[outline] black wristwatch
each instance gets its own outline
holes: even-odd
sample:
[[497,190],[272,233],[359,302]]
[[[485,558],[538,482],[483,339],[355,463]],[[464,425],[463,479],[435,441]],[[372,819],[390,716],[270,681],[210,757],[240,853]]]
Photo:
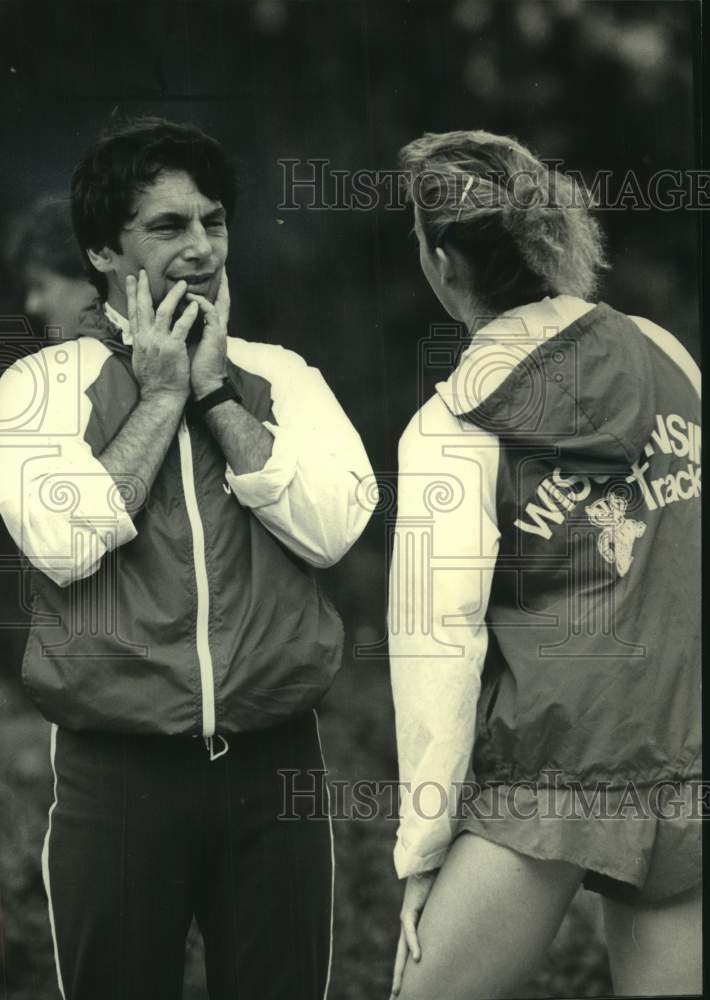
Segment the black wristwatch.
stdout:
[[214,406],[227,400],[231,399],[241,404],[243,400],[229,378],[224,378],[222,385],[205,396],[198,400],[194,400],[192,407],[194,412],[197,416],[202,417]]

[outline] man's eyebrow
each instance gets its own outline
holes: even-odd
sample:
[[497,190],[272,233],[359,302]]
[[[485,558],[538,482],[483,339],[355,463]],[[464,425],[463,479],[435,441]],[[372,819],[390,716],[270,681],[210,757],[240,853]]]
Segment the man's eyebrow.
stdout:
[[[144,225],[151,226],[170,224],[183,224],[189,221],[189,216],[176,211],[165,211],[152,216],[145,220]],[[226,216],[225,209],[221,206],[209,210],[201,216],[201,221],[206,221],[223,220]]]
[[144,225],[150,226],[158,224],[173,223],[183,223],[187,221],[188,217],[182,213],[171,211],[165,211],[152,216],[145,220]]

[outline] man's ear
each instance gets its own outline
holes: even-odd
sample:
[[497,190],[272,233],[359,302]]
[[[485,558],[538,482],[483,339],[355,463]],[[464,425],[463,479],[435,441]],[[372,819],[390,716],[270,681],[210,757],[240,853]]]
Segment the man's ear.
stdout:
[[99,251],[87,249],[87,255],[93,267],[98,271],[105,274],[113,273],[116,270],[114,260],[116,252],[107,247],[105,247]]

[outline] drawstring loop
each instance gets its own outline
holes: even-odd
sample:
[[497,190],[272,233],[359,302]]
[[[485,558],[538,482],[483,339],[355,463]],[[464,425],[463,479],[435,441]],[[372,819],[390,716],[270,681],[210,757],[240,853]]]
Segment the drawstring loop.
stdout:
[[205,746],[209,753],[211,762],[213,762],[226,754],[229,750],[229,745],[227,739],[221,735],[217,735],[216,739],[221,740],[223,745],[221,749],[215,752],[214,745],[214,736],[204,737]]

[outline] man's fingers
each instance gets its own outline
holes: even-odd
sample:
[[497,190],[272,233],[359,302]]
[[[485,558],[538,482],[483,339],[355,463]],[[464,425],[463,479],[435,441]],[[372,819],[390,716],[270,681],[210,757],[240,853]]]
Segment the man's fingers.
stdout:
[[421,952],[417,936],[416,923],[413,913],[407,913],[402,919],[402,927],[404,935],[407,941],[408,948],[412,955],[413,960],[418,962],[421,957]]
[[176,322],[170,334],[181,340],[185,340],[197,316],[199,311],[197,304],[192,301],[186,308],[181,316]]
[[402,981],[408,955],[408,947],[406,938],[403,929],[400,933],[396,955],[391,992],[392,996],[398,996],[401,989]]
[[221,317],[213,304],[203,296],[192,293],[187,293],[187,297],[201,309],[204,319],[204,335],[208,337],[216,337],[218,340],[226,338],[227,334],[226,324],[221,321]]
[[216,319],[216,310],[214,305],[205,297],[196,293],[187,292],[186,296],[190,301],[196,303],[202,311],[207,321]]
[[137,324],[139,332],[143,332],[153,325],[154,321],[154,315],[152,299],[147,275],[144,269],[140,269],[138,277],[137,288]]
[[180,300],[183,296],[187,288],[187,284],[184,280],[180,280],[173,287],[164,298],[158,307],[155,314],[155,327],[162,333],[169,334],[173,314]]
[[230,296],[229,285],[225,268],[223,269],[219,288],[215,303],[215,307],[224,325],[228,323],[230,308]]
[[126,289],[127,315],[131,337],[135,341],[138,327],[137,310],[137,288],[135,276],[129,274],[126,279]]

